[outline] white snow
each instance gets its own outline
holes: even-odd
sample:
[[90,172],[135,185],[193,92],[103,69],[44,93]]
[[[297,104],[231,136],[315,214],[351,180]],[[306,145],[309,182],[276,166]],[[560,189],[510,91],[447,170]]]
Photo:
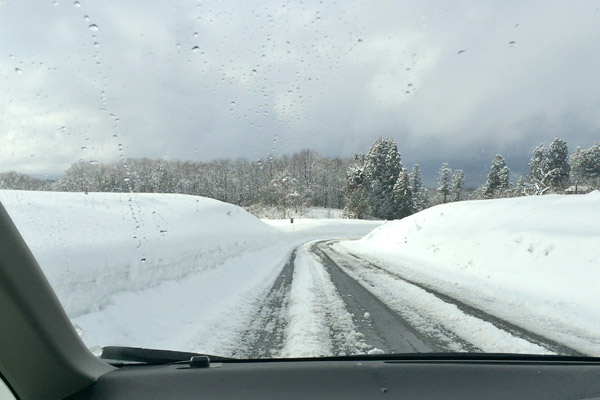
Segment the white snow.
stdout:
[[284,347],[281,353],[282,357],[300,357],[342,355],[361,353],[369,347],[363,340],[363,335],[358,332],[352,320],[352,316],[347,310],[329,275],[323,266],[307,248],[313,243],[308,243],[300,247],[297,252],[289,302],[289,318]]
[[[452,203],[433,207],[399,221],[389,222],[374,230],[359,241],[347,241],[338,244],[335,248],[362,256],[391,271],[447,294],[475,307],[587,354],[600,355],[600,234],[600,191],[585,195],[561,196],[560,195]],[[384,286],[382,277],[377,287],[382,291]],[[483,337],[475,342],[487,341],[490,337]],[[370,274],[370,279],[375,281],[376,274]]]
[[16,191],[0,190],[0,199],[31,249],[85,343],[91,348],[107,345],[124,345],[230,354],[235,350],[235,341],[254,313],[258,301],[270,287],[293,249],[302,243],[319,238],[344,238],[361,237],[380,223],[343,220],[296,220],[293,226],[284,225],[286,221],[261,221],[235,205],[195,196],[159,194],[75,193]]

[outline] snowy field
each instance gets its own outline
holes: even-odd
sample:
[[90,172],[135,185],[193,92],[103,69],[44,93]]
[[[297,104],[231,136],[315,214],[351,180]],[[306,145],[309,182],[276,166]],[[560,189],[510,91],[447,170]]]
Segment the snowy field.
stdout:
[[[586,195],[570,196],[551,195],[547,196],[452,203],[434,207],[399,221],[388,222],[359,240],[338,243],[334,248],[360,256],[390,271],[461,300],[470,305],[536,333],[565,344],[584,353],[600,356],[600,191]],[[398,291],[386,293],[386,286],[392,281],[371,273],[367,278],[375,284],[373,290],[392,305],[398,298]],[[438,314],[440,322],[452,315],[434,309],[424,291],[416,290],[411,296],[414,302],[422,302],[419,310]],[[453,319],[450,323],[457,325],[457,320]]]
[[262,221],[236,206],[210,199],[192,196],[159,194],[70,193],[14,191],[0,191],[0,201],[7,210],[34,254],[85,343],[94,350],[103,345],[126,345],[197,351],[207,351],[228,354],[234,350],[236,335],[255,311],[257,301],[271,285],[293,248],[309,240],[335,238],[359,238],[381,223],[375,222],[340,220],[295,220],[294,225],[285,220]]
[[[334,208],[314,207],[300,208],[296,211],[288,210],[286,213],[286,217],[290,215],[294,218],[299,219],[338,219],[342,218],[343,210]],[[282,211],[274,207],[251,207],[247,210],[259,218],[276,219],[284,219],[282,216]]]

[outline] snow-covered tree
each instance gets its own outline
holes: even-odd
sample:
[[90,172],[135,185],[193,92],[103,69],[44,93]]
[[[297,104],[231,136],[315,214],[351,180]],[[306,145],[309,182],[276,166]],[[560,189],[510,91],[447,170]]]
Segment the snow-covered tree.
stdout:
[[596,188],[600,188],[600,142],[587,149],[583,150],[578,147],[575,152],[570,156],[573,179],[579,183],[582,184],[590,185]]
[[452,201],[462,201],[464,198],[464,191],[465,179],[464,172],[461,168],[454,171],[452,181]]
[[282,170],[272,181],[272,191],[278,199],[277,207],[282,214],[283,219],[290,215],[291,211],[297,212],[298,206],[298,193],[297,182],[287,170]]
[[452,171],[449,167],[447,163],[443,163],[439,171],[438,176],[438,185],[437,192],[439,200],[443,203],[447,203],[449,201],[452,188]]
[[502,155],[497,154],[492,162],[484,188],[483,195],[487,198],[492,198],[499,193],[501,193],[509,188],[509,179],[510,172]]
[[394,219],[396,214],[393,193],[393,189],[402,168],[401,157],[394,139],[378,138],[371,147],[365,158],[364,168],[365,178],[365,185],[367,192],[370,214],[375,217],[385,219]]
[[527,185],[528,185],[527,178],[524,176],[520,176],[516,183],[515,188],[516,196],[523,196],[528,194]]
[[556,170],[551,179],[550,184],[554,190],[561,190],[566,188],[569,184],[570,168],[567,143],[559,138],[556,138],[550,145],[547,152],[549,170]]
[[362,219],[366,217],[368,213],[368,203],[367,192],[364,183],[365,183],[364,170],[360,164],[355,166],[351,166],[349,170],[346,188],[346,206],[344,207],[343,216],[346,218],[351,218]]
[[534,151],[531,159],[529,163],[530,171],[525,184],[525,192],[529,195],[542,195],[552,189],[552,183],[554,179],[560,172],[558,168],[552,168],[548,154],[548,150],[541,143]]
[[394,200],[396,213],[395,218],[400,219],[415,213],[417,208],[412,187],[411,186],[411,181],[409,171],[403,168],[400,172],[396,183],[394,186]]
[[0,173],[0,189],[25,190],[47,190],[49,183],[48,181],[44,181],[25,174],[15,172],[15,171],[6,172]]
[[429,194],[427,190],[423,185],[421,172],[418,164],[414,164],[413,169],[410,175],[411,184],[415,201],[416,212],[423,210],[429,206]]

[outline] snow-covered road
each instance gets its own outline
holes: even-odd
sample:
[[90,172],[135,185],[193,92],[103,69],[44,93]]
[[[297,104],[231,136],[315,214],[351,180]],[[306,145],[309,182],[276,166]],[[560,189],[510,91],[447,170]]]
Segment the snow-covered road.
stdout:
[[464,351],[483,352],[580,354],[578,351],[503,320],[444,294],[386,270],[335,245],[335,241],[313,241],[300,246],[293,252],[250,323],[240,335],[240,350],[232,354],[239,357],[299,357],[343,355],[382,351],[386,353]]

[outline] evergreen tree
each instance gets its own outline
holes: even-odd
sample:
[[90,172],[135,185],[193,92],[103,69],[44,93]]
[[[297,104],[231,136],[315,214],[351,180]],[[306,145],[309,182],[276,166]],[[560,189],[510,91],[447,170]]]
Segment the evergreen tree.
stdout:
[[571,157],[571,163],[573,178],[580,183],[584,183],[592,186],[596,188],[600,188],[600,143],[599,143],[592,146],[591,148],[583,150],[578,148]]
[[527,195],[528,194],[527,189],[527,181],[526,177],[522,176],[521,175],[517,181],[515,188],[516,194],[519,196]]
[[345,208],[344,206],[343,216],[346,218],[351,218],[362,219],[366,217],[368,213],[368,201],[366,189],[364,185],[365,180],[364,175],[364,170],[362,166],[351,166],[348,174],[348,178],[346,187],[347,195],[346,200],[347,200]]
[[427,189],[423,186],[421,173],[420,168],[418,164],[414,164],[413,169],[410,175],[410,179],[414,197],[415,201],[416,212],[423,210],[429,206],[429,195]]
[[365,178],[365,186],[367,190],[367,194],[370,214],[375,217],[385,219],[394,219],[396,215],[393,192],[394,186],[402,169],[401,158],[396,145],[393,139],[378,138],[373,144],[365,158],[365,164],[364,168]]
[[451,189],[452,171],[449,167],[447,163],[443,163],[439,171],[438,178],[438,186],[437,190],[438,196],[442,203],[447,203],[449,199],[451,193]]
[[530,168],[530,172],[527,178],[526,187],[526,193],[528,194],[541,195],[552,189],[552,184],[554,177],[558,175],[560,169],[556,168],[551,168],[550,159],[546,148],[541,143],[534,151],[531,159],[529,163]]
[[583,181],[583,171],[582,167],[583,159],[583,151],[580,146],[577,146],[576,150],[570,157],[571,173],[573,180],[581,182]]
[[411,182],[410,175],[406,169],[402,169],[399,174],[398,179],[394,187],[394,198],[396,214],[396,218],[400,219],[410,215],[416,212],[416,204]]
[[483,194],[487,198],[493,198],[498,192],[507,190],[509,187],[509,176],[510,172],[502,155],[497,154],[492,162],[484,188]]
[[550,178],[550,184],[554,190],[560,190],[564,189],[568,186],[570,174],[570,169],[568,151],[567,143],[559,138],[556,138],[550,145],[547,152],[549,170],[556,170],[556,173]]
[[464,172],[461,168],[454,171],[452,182],[452,201],[462,201],[464,198],[464,187],[465,181]]

